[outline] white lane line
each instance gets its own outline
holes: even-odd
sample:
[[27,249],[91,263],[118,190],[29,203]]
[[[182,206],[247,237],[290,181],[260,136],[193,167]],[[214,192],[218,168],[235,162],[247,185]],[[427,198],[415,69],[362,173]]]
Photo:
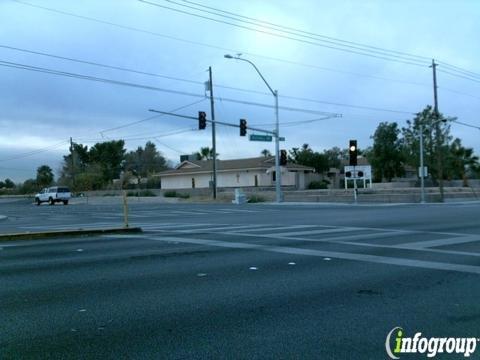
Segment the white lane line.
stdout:
[[318,235],[330,233],[336,233],[347,232],[358,231],[362,229],[356,228],[349,228],[343,227],[341,228],[320,229],[318,230],[310,230],[295,232],[290,232],[276,233],[270,234],[275,236],[276,237],[287,237],[291,236]]
[[460,244],[471,242],[475,242],[480,241],[480,235],[470,235],[468,236],[456,237],[425,241],[413,242],[402,244],[398,244],[397,247],[407,249],[420,249],[425,248],[442,246]]
[[211,233],[223,230],[242,229],[248,229],[254,227],[260,227],[263,225],[250,225],[234,226],[228,225],[230,226],[212,227],[207,227],[196,229],[182,230],[178,230],[174,232],[185,233],[205,232],[209,233],[210,231]]
[[279,237],[275,234],[253,234],[229,232],[225,232],[220,234],[229,235],[238,235],[246,237],[262,238],[266,238],[280,240],[287,240],[313,242],[341,243],[346,240],[358,240],[380,238],[384,237],[387,238],[393,236],[397,235],[390,232],[382,232],[371,234],[352,235],[332,237],[320,238],[306,238],[289,236]]
[[348,253],[308,249],[296,248],[292,247],[270,246],[246,243],[229,242],[214,240],[188,238],[168,237],[150,237],[151,240],[158,241],[175,241],[194,244],[239,249],[249,249],[288,254],[312,256],[327,258],[336,258],[340,259],[358,261],[418,268],[469,273],[480,274],[480,267],[476,266],[438,262],[400,258],[379,256],[375,255]]
[[[255,232],[262,231],[284,230],[293,229],[291,230],[306,228],[311,228],[318,227],[315,225],[293,225],[291,226],[282,226],[268,227],[251,229],[238,231],[239,233]],[[237,231],[232,231],[232,233],[236,233]]]
[[197,211],[188,211],[180,210],[177,210],[169,212],[171,213],[185,215],[185,214],[190,215],[206,215],[210,214],[209,212]]
[[198,223],[172,223],[170,224],[150,224],[142,225],[140,224],[141,227],[147,229],[153,229],[157,230],[168,229],[174,228],[172,229],[179,229],[193,227],[217,226],[220,225],[228,225],[226,224],[220,224]]

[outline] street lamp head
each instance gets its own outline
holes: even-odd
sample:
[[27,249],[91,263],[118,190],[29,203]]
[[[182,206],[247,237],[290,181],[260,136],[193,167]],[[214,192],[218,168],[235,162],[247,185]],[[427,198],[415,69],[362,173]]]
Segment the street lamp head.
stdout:
[[234,57],[233,56],[229,54],[225,54],[224,57],[225,58],[229,59],[233,59]]

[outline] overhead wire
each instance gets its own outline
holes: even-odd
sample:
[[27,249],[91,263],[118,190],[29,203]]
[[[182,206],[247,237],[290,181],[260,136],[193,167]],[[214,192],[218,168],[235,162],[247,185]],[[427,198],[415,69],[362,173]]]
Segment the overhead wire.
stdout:
[[[134,69],[121,67],[95,62],[70,57],[66,57],[53,54],[15,47],[0,44],[0,48],[1,48],[28,53],[79,63],[122,71],[156,77],[199,85],[204,85],[204,82],[181,78],[158,74],[159,73],[153,73],[145,72]],[[347,107],[368,110],[411,114],[412,112],[374,107],[326,101],[301,97],[286,95],[279,95],[279,98],[281,98],[330,105],[341,107]],[[271,94],[265,92],[217,84],[216,87],[218,87],[241,92],[258,94],[267,96],[271,96]],[[155,116],[144,120],[145,121],[155,117]]]
[[[419,61],[423,62],[431,59],[426,57],[382,48],[334,38],[281,25],[248,17],[232,12],[226,11],[190,1],[181,0],[184,4],[171,0],[164,0],[165,2],[186,8],[205,13],[247,24],[285,33],[288,34],[298,36],[328,44],[364,51],[369,51],[378,54],[388,56],[395,56],[400,57],[406,60]],[[137,0],[146,3],[159,5],[160,4],[144,0]],[[185,5],[185,3],[193,4],[196,6]]]
[[[146,85],[110,79],[103,78],[80,74],[62,71],[29,65],[10,62],[0,60],[0,66],[15,68],[54,75],[63,76],[85,80],[95,81],[109,84],[125,86],[155,91],[200,98],[204,98],[205,94],[197,94],[189,92],[162,88]],[[223,101],[240,104],[268,108],[274,108],[273,105],[235,99],[229,98],[223,98]],[[298,108],[285,106],[281,106],[278,108],[286,111],[316,114],[333,114],[330,112],[320,111]]]
[[23,153],[19,153],[12,156],[6,158],[0,159],[0,163],[1,162],[16,160],[32,156],[41,153],[50,151],[58,148],[68,144],[70,142],[65,140],[58,143],[45,147],[26,152]]
[[341,70],[320,66],[313,64],[309,64],[271,56],[268,56],[252,52],[229,48],[172,36],[156,32],[116,23],[96,18],[81,15],[52,8],[34,4],[21,0],[10,0],[11,1],[23,5],[55,13],[101,24],[115,27],[130,31],[147,34],[153,36],[161,37],[169,40],[181,42],[213,49],[236,53],[240,52],[249,56],[258,58],[287,64],[291,65],[304,67],[326,71],[340,73],[353,76],[370,78],[384,81],[401,83],[419,86],[431,86],[428,84],[420,83],[416,82],[382,77],[369,74],[365,74]]
[[402,60],[399,56],[395,57],[388,57],[388,55],[382,56],[366,52],[343,48],[327,45],[314,41],[296,38],[291,36],[279,34],[264,30],[256,29],[250,27],[229,22],[209,17],[170,7],[144,0],[137,0],[141,2],[180,13],[204,19],[211,21],[228,25],[248,30],[273,36],[295,41],[310,45],[342,51],[370,57],[388,61],[390,61],[423,67],[427,65],[427,62],[422,62],[415,60]]
[[[143,119],[132,122],[118,126],[110,128],[105,129],[99,132],[102,135],[107,132],[109,132],[121,129],[128,127],[157,118],[164,116],[164,114],[160,114],[152,116]],[[178,107],[171,110],[169,111],[173,113],[184,109],[202,102],[206,100],[205,99],[201,99],[201,100]]]

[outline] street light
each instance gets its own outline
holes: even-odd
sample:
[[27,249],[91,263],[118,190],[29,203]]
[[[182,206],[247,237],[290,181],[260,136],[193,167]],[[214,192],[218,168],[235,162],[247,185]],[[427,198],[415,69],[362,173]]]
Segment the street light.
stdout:
[[279,156],[279,120],[278,97],[278,90],[273,90],[269,84],[254,63],[247,59],[242,58],[238,55],[234,56],[227,54],[223,56],[228,59],[234,59],[243,61],[248,63],[253,66],[253,67],[264,82],[274,97],[275,101],[275,109],[276,125],[274,133],[275,141],[275,156],[276,194],[276,202],[279,203],[282,201],[281,186],[281,176]]
[[[423,124],[420,124],[420,167],[421,189],[421,203],[425,203],[425,194],[424,175],[425,177],[424,168],[424,151],[423,136],[423,132],[424,128]],[[435,121],[429,126],[431,126],[435,125],[441,122],[446,122],[446,119],[442,119]]]

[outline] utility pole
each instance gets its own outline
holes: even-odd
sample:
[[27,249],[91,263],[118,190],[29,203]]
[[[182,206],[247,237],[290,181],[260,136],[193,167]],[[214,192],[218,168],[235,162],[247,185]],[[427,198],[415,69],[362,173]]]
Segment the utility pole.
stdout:
[[74,189],[75,185],[75,171],[74,164],[75,166],[74,159],[74,150],[72,137],[70,137],[70,147],[71,157],[72,175],[72,186]]
[[438,104],[437,87],[436,68],[439,64],[436,64],[434,59],[432,59],[432,63],[431,67],[433,72],[433,80],[434,102],[434,116],[436,123],[436,132],[437,154],[437,158],[438,176],[440,196],[440,202],[444,202],[443,172],[442,157],[442,149],[441,136],[440,132],[441,132],[439,117]]
[[212,156],[213,186],[213,199],[217,199],[217,176],[216,171],[217,173],[216,164],[216,137],[215,126],[214,103],[213,90],[212,73],[212,69],[210,65],[209,70],[209,87],[210,95],[211,113],[211,117],[212,123],[211,121],[212,133],[212,149],[213,153]]

